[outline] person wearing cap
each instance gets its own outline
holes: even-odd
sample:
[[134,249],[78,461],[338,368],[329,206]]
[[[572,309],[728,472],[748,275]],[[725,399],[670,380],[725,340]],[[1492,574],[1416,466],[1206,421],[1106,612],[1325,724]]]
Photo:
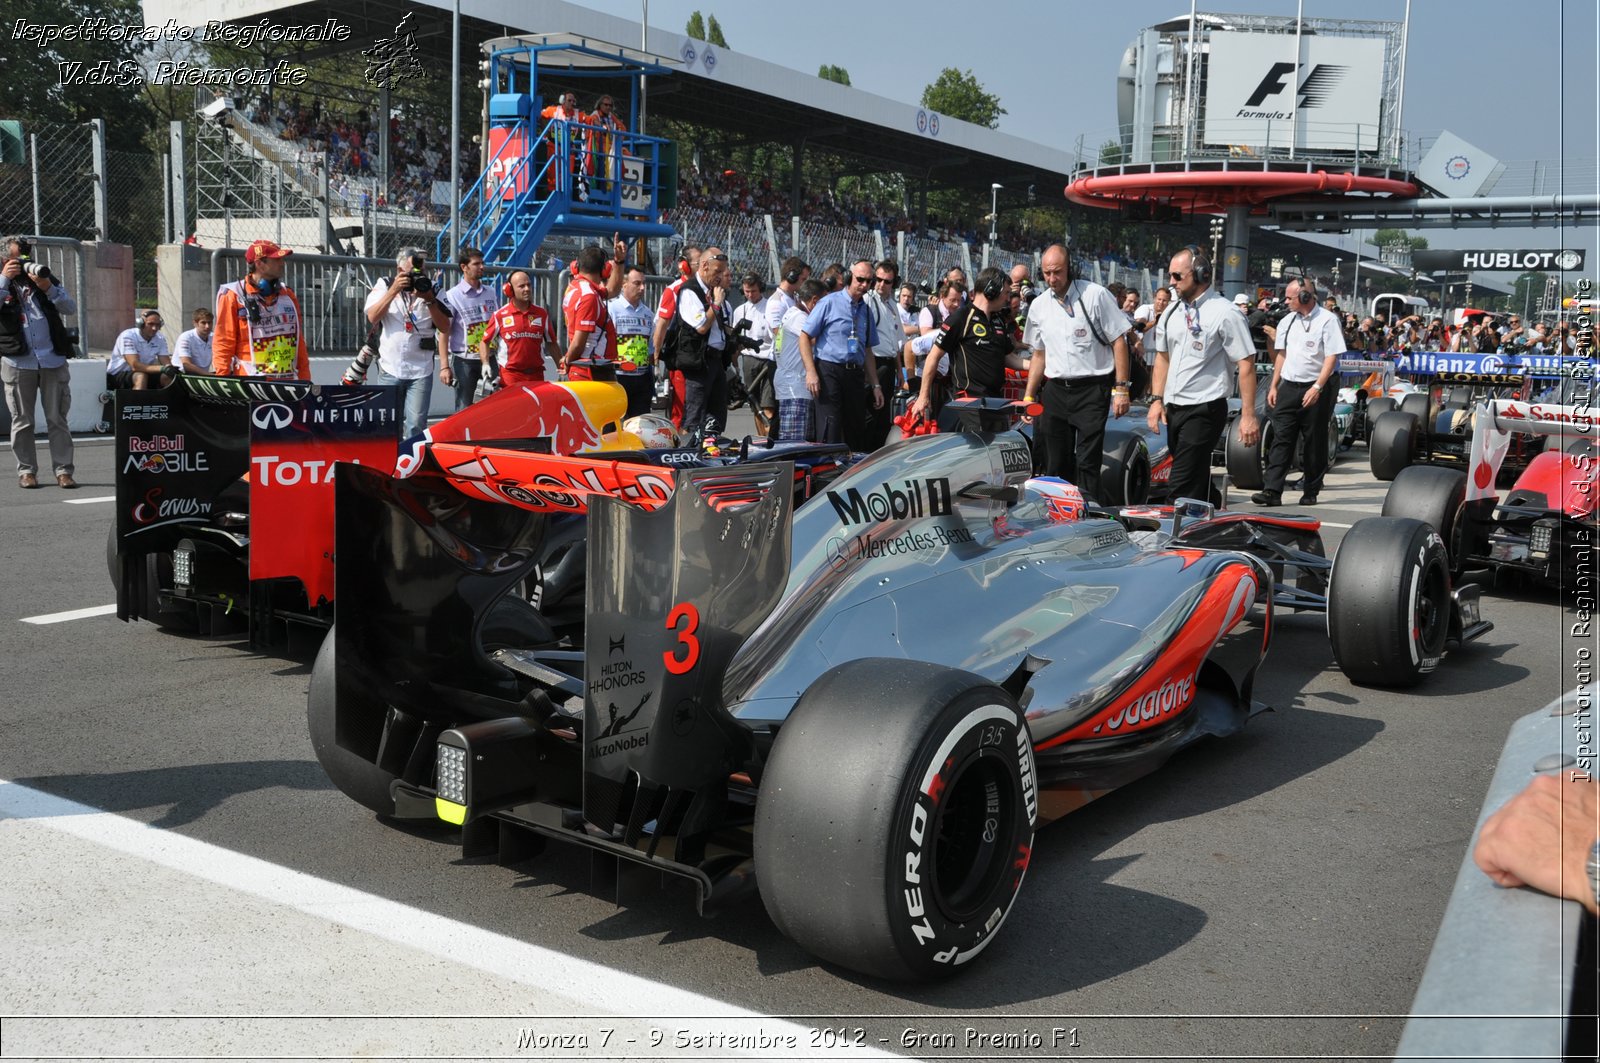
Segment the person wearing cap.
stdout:
[[1251,301],[1247,293],[1239,293],[1232,300],[1236,308],[1243,314],[1248,314]]
[[217,293],[213,339],[213,371],[216,375],[267,376],[283,379],[311,380],[311,373],[300,308],[294,292],[283,281],[284,259],[293,252],[269,240],[253,241],[246,250],[247,274],[243,279],[220,286]]

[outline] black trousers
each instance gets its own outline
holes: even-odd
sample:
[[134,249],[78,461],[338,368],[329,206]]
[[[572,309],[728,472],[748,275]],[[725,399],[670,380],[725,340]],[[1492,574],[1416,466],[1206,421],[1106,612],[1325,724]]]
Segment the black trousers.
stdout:
[[1099,502],[1104,440],[1113,384],[1114,372],[1103,376],[1073,380],[1047,379],[1041,396],[1043,411],[1036,430],[1044,445],[1044,469],[1046,475],[1061,477],[1077,485],[1086,496]]
[[882,409],[874,409],[871,404],[870,393],[871,380],[867,381],[868,391],[866,414],[866,450],[875,450],[884,445],[893,416],[892,401],[896,391],[896,365],[895,360],[879,356],[877,360],[877,371],[876,378],[885,400]]
[[1166,406],[1168,445],[1174,459],[1169,482],[1170,497],[1174,500],[1186,497],[1207,501],[1211,496],[1211,462],[1212,454],[1227,423],[1228,406],[1225,397],[1204,404]]
[[867,451],[868,383],[863,365],[818,360],[816,364],[819,377],[819,389],[816,399],[816,433],[818,442],[845,443],[854,451]]
[[698,371],[683,370],[685,385],[683,431],[690,433],[703,432],[705,437],[720,436],[726,429],[728,398],[726,374],[726,357],[721,350],[707,349],[704,365]]
[[1311,407],[1304,407],[1301,402],[1312,384],[1280,380],[1277,391],[1278,404],[1269,411],[1274,434],[1263,483],[1264,489],[1275,494],[1281,493],[1302,434],[1309,433],[1306,443],[1306,458],[1302,472],[1304,494],[1320,494],[1328,465],[1328,423],[1332,416],[1337,394],[1334,388],[1325,388]]

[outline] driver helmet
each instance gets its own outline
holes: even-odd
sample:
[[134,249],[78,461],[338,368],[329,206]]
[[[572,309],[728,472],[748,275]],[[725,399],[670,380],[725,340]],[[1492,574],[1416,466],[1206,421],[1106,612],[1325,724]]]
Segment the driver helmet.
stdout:
[[680,446],[678,435],[669,418],[656,414],[643,414],[628,419],[622,423],[623,430],[637,436],[648,449],[670,449]]
[[1063,523],[1081,520],[1085,513],[1085,502],[1079,487],[1059,477],[1044,476],[1031,478],[1024,482],[1023,489],[1039,496],[1045,507],[1047,515],[1052,522]]

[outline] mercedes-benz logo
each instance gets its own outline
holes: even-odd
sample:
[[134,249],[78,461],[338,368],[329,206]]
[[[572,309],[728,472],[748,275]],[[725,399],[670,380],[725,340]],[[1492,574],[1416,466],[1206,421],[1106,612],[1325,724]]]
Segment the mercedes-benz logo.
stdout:
[[293,420],[293,411],[287,406],[280,403],[263,403],[252,410],[252,422],[256,427],[270,430],[281,429],[290,425]]

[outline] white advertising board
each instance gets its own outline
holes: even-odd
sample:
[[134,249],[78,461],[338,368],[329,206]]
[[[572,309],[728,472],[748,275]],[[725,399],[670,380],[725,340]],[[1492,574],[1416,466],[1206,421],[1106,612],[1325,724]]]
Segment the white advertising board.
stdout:
[[1291,138],[1296,149],[1347,151],[1375,151],[1379,142],[1385,44],[1382,39],[1302,35],[1297,66],[1294,35],[1215,31],[1210,36],[1202,139],[1210,146],[1251,149],[1254,154],[1290,148]]

